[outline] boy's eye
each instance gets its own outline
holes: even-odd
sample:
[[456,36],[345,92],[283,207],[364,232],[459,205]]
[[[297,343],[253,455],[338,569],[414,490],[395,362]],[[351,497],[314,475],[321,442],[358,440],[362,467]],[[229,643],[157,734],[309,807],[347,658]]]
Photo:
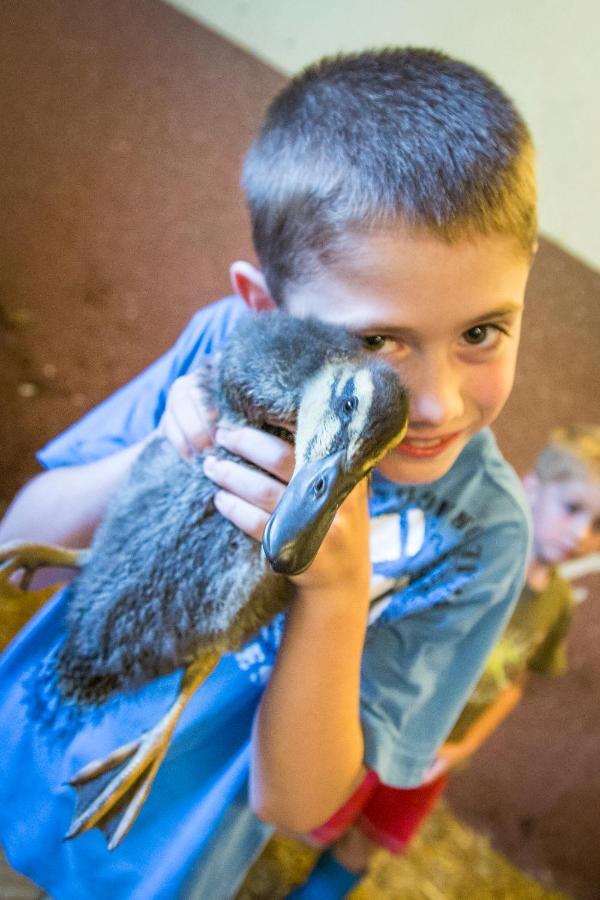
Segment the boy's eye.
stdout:
[[497,343],[502,333],[506,333],[499,325],[493,324],[483,324],[474,326],[463,333],[462,337],[467,344],[474,346],[480,346],[484,345],[492,347]]
[[393,353],[397,346],[397,342],[382,335],[366,335],[361,338],[366,349],[373,352],[384,353]]
[[584,510],[581,504],[574,502],[568,502],[565,504],[565,508],[568,514],[572,515],[576,515]]

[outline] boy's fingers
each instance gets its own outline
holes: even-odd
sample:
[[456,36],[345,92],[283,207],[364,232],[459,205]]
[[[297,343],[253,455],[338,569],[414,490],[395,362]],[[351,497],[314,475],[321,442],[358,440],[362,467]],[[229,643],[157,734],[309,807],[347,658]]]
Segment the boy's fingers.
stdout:
[[249,536],[260,542],[269,517],[267,513],[250,503],[226,491],[220,490],[215,496],[214,502],[217,509],[221,514]]
[[212,481],[230,493],[270,514],[275,508],[285,489],[286,485],[272,477],[242,464],[229,460],[219,460],[212,456],[207,456],[203,463],[204,472]]
[[193,459],[194,451],[192,447],[188,442],[184,434],[181,430],[177,422],[168,411],[163,417],[160,423],[159,431],[169,442],[176,450],[180,457],[189,463]]
[[215,441],[218,444],[269,472],[285,483],[290,480],[294,470],[295,462],[293,446],[277,436],[249,427],[241,427],[232,429],[218,428],[216,432]]
[[169,407],[168,412],[175,421],[179,430],[185,437],[187,443],[194,451],[199,452],[212,445],[212,428],[217,414],[216,411],[203,406],[203,398],[195,383],[189,380],[189,376],[184,376],[174,383],[169,400]]

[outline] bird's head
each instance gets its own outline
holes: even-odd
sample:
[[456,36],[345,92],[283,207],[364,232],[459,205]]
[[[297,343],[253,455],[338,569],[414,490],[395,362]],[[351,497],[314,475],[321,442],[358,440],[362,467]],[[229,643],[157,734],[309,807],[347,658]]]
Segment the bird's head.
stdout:
[[328,363],[305,386],[299,408],[296,435],[296,468],[292,479],[267,524],[263,539],[263,549],[273,569],[281,574],[296,575],[310,567],[340,505],[354,487],[403,436],[406,430],[408,413],[407,393],[395,371],[386,363],[365,356],[353,361],[347,359]]

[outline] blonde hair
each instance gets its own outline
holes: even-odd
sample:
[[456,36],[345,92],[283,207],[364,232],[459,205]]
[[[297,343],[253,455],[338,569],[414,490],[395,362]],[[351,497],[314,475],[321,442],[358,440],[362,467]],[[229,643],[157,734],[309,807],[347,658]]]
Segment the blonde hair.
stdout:
[[547,444],[536,460],[535,471],[541,482],[594,479],[600,483],[600,426],[596,425],[576,424],[554,430],[551,434]]

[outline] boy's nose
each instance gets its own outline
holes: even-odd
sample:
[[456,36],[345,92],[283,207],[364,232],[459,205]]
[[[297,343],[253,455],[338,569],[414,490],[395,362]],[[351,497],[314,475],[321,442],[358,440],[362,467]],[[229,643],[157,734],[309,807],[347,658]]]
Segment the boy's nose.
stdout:
[[414,424],[441,426],[462,419],[464,411],[464,403],[462,395],[462,387],[458,374],[451,365],[445,365],[432,362],[420,367],[420,372],[416,373],[417,377],[411,379],[410,390],[410,421]]

